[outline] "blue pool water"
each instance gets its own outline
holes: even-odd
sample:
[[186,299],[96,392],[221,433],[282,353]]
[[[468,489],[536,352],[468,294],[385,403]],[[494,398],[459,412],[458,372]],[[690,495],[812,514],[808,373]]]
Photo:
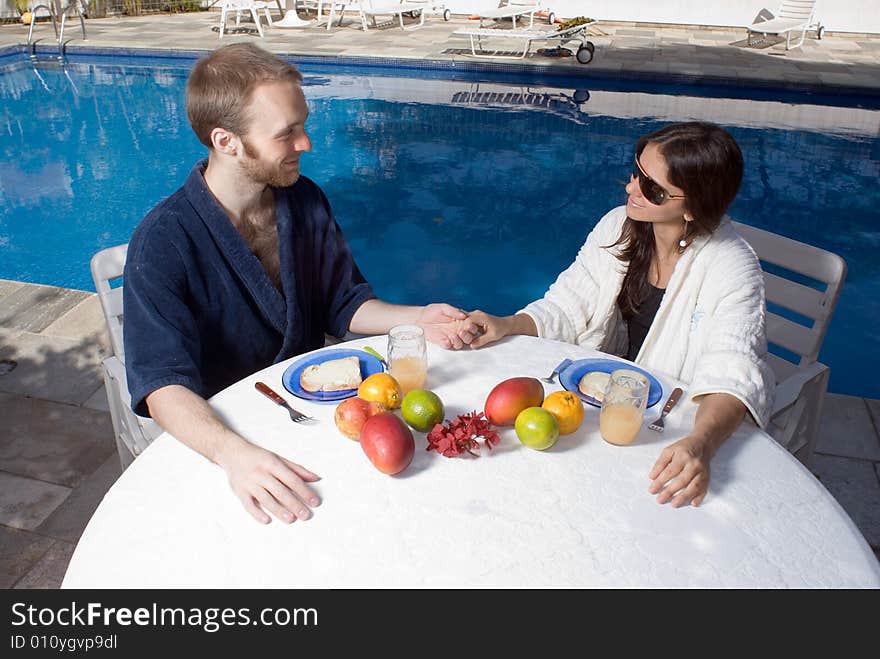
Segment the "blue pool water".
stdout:
[[[736,219],[834,251],[846,259],[850,272],[820,358],[832,366],[831,391],[880,398],[880,381],[863,375],[879,371],[880,261],[873,255],[880,243],[878,110],[866,100],[792,96],[774,104],[766,91],[744,98],[744,92],[662,86],[623,87],[582,80],[518,81],[510,77],[421,72],[418,78],[395,77],[395,71],[305,65],[306,93],[311,109],[310,129],[314,150],[302,160],[303,171],[325,189],[361,268],[382,299],[410,304],[438,300],[506,315],[539,296],[574,257],[589,230],[606,211],[623,201],[622,182],[629,171],[636,138],[671,121],[702,117],[725,125],[738,139],[747,160],[744,184],[731,212]],[[129,59],[122,65],[88,59],[34,68],[21,54],[0,59],[0,278],[93,290],[87,261],[97,249],[127,241],[135,225],[152,206],[179,186],[204,151],[187,126],[183,90],[191,61]]]

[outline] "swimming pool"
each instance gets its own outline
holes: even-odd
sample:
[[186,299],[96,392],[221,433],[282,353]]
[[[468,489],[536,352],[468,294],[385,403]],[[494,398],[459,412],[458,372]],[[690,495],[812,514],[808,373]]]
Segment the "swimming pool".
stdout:
[[[438,300],[501,314],[511,313],[541,294],[573,257],[590,229],[607,210],[621,202],[636,138],[670,121],[705,118],[727,126],[742,146],[746,161],[745,181],[731,212],[736,219],[834,251],[846,259],[850,271],[820,358],[832,366],[831,391],[880,398],[880,382],[863,376],[880,367],[880,336],[877,332],[880,265],[873,252],[879,244],[880,111],[873,100],[795,96],[770,101],[770,94],[648,85],[627,87],[579,79],[517,80],[516,76],[422,71],[417,79],[393,70],[304,64],[313,152],[302,160],[302,170],[324,188],[362,269],[382,299],[410,304]],[[0,59],[0,278],[93,290],[87,261],[97,249],[127,241],[135,225],[151,207],[181,184],[194,162],[205,154],[186,122],[183,88],[191,60],[107,59],[82,56],[66,63],[32,66],[24,56]]]

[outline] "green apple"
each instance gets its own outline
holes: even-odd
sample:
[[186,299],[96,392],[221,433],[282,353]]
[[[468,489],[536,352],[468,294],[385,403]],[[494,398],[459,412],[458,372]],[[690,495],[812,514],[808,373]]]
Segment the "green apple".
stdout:
[[543,407],[529,407],[520,412],[515,419],[515,431],[521,443],[530,448],[537,450],[546,450],[555,444],[559,435],[558,423],[553,415]]

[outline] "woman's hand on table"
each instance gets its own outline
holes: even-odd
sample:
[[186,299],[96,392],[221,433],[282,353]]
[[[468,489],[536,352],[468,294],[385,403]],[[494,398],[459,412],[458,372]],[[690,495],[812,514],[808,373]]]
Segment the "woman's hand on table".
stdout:
[[710,462],[713,454],[707,441],[691,436],[686,437],[664,448],[649,474],[652,481],[648,491],[656,496],[657,503],[664,504],[671,501],[672,507],[676,508],[689,504],[700,506],[708,489],[710,474]]
[[310,508],[320,504],[320,498],[306,483],[318,481],[320,477],[299,465],[242,439],[242,441],[224,451],[217,461],[226,472],[232,489],[247,511],[258,521],[264,524],[271,522],[271,518],[267,513],[286,523],[309,519],[312,514]]
[[664,448],[649,474],[652,481],[648,491],[657,495],[657,503],[664,504],[671,501],[674,508],[689,504],[700,506],[708,489],[710,474],[710,461],[720,446],[736,429],[747,414],[747,408],[739,399],[727,393],[713,393],[699,396],[696,400],[698,406],[692,431],[682,439]]

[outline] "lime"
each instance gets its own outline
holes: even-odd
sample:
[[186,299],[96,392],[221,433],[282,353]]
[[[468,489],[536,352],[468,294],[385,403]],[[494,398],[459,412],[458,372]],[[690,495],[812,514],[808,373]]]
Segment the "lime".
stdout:
[[547,410],[541,407],[528,407],[517,415],[515,422],[515,430],[518,438],[525,446],[537,450],[545,450],[553,446],[559,437],[559,428],[556,418]]
[[429,432],[436,424],[444,422],[444,407],[440,398],[433,391],[417,389],[405,394],[401,407],[402,418],[414,429],[420,432]]

